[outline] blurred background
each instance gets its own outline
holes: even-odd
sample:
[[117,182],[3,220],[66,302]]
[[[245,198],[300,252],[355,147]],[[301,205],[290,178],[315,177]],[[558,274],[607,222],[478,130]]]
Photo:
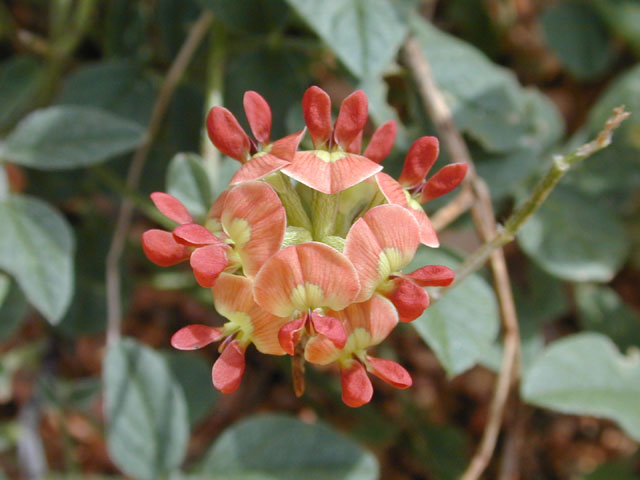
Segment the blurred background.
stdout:
[[[384,167],[397,176],[410,143],[422,135],[436,135],[406,61],[403,44],[409,34],[416,38],[483,178],[487,181],[498,220],[505,220],[550,165],[551,158],[593,139],[616,106],[623,105],[633,114],[616,133],[613,144],[571,171],[506,251],[516,302],[523,346],[521,393],[510,398],[495,454],[484,478],[624,480],[640,477],[640,310],[640,0],[209,0],[3,0],[0,11],[0,479],[45,478],[398,479],[455,479],[463,472],[484,430],[501,352],[499,313],[488,272],[480,271],[432,307],[412,325],[402,325],[380,349],[381,356],[398,360],[413,374],[414,387],[401,393],[378,383],[372,404],[355,410],[341,404],[339,377],[308,368],[306,394],[299,400],[292,393],[288,359],[259,356],[251,350],[242,388],[232,396],[219,396],[210,383],[210,366],[218,354],[213,347],[197,353],[171,352],[168,338],[184,324],[217,322],[209,292],[197,286],[188,268],[157,269],[143,255],[139,237],[145,229],[165,225],[148,198],[150,191],[169,191],[201,219],[238,164],[215,153],[202,130],[207,109],[222,103],[246,126],[241,100],[245,90],[257,90],[272,105],[274,138],[303,128],[300,100],[307,86],[319,85],[331,95],[334,106],[357,87],[369,96],[370,120],[365,137],[387,119],[399,122],[398,140]],[[420,252],[415,266],[439,262],[453,267],[481,242],[467,214],[441,233],[442,250]],[[123,346],[105,362],[108,303],[121,300]],[[128,382],[135,384],[125,404],[108,413],[120,423],[105,423],[104,400]],[[263,445],[292,437],[303,445],[281,458]],[[120,282],[107,300],[105,261],[109,253]],[[122,203],[133,207],[131,224],[117,234]],[[430,215],[455,197],[454,193],[427,205]],[[450,160],[443,150],[439,166]]]

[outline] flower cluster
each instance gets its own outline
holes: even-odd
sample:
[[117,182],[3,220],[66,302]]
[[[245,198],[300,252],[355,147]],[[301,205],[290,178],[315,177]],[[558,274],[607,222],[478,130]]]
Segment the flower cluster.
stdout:
[[[307,362],[319,365],[336,364],[340,372],[344,403],[355,408],[369,402],[374,392],[368,372],[397,388],[407,388],[413,383],[409,373],[396,362],[371,356],[370,350],[384,340],[399,322],[409,322],[421,315],[430,302],[424,286],[448,286],[455,276],[446,266],[428,265],[408,274],[401,271],[410,263],[420,244],[438,247],[438,238],[421,204],[449,192],[461,182],[466,173],[466,164],[449,164],[426,181],[426,175],[438,157],[438,139],[422,136],[410,147],[399,182],[382,172],[381,162],[391,151],[396,135],[396,125],[391,120],[378,128],[362,153],[363,132],[368,116],[367,97],[359,90],[344,99],[333,124],[330,97],[315,85],[305,92],[302,103],[305,122],[314,149],[298,150],[305,130],[271,142],[272,113],[266,101],[254,91],[244,95],[244,108],[254,139],[250,139],[231,112],[222,107],[213,107],[206,120],[210,139],[221,152],[242,164],[227,188],[212,205],[204,224],[196,223],[185,207],[175,198],[165,193],[152,193],[152,200],[163,214],[178,224],[171,232],[153,229],[143,233],[142,244],[147,257],[158,265],[169,266],[188,260],[198,283],[212,291],[216,310],[228,320],[220,327],[196,324],[184,327],[173,335],[171,342],[176,349],[196,349],[220,340],[220,355],[212,368],[213,385],[225,394],[237,390],[245,369],[245,351],[251,343],[264,354],[293,356],[293,366]],[[294,387],[299,395],[304,388],[299,371],[294,373]]]

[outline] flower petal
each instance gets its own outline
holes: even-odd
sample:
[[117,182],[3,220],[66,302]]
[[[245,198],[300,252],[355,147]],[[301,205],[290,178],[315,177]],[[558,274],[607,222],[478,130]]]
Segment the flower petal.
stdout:
[[271,132],[272,118],[272,113],[268,104],[264,98],[255,91],[248,91],[244,93],[243,102],[244,109],[252,132],[256,140],[261,144],[268,144]]
[[412,144],[406,157],[402,172],[398,181],[404,187],[413,187],[421,184],[437,159],[439,152],[439,142],[436,137],[426,136],[418,139]]
[[359,154],[361,153],[362,143],[363,131],[360,131],[360,132],[345,149],[348,153]]
[[174,334],[171,339],[171,345],[175,348],[181,350],[193,350],[201,348],[214,342],[220,339],[223,334],[223,329],[200,324],[193,324],[182,328],[176,332]]
[[249,181],[262,179],[268,175],[282,169],[291,163],[270,153],[263,154],[259,153],[255,155],[236,172],[231,179],[230,185],[237,185]]
[[420,203],[424,203],[439,197],[448,193],[457,187],[465,178],[468,167],[466,163],[457,163],[446,165],[428,180],[421,191]]
[[295,153],[305,133],[305,129],[301,130],[301,131],[291,134],[272,143],[270,153],[280,158],[289,162],[293,161]]
[[216,106],[211,109],[207,117],[206,124],[209,137],[218,150],[224,154],[243,163],[248,159],[251,146],[250,140],[232,113],[224,107]]
[[254,298],[260,306],[274,315],[282,317],[289,317],[296,311],[303,311],[326,307],[335,310],[341,310],[354,301],[360,289],[356,271],[350,261],[342,254],[327,245],[316,242],[308,242],[290,246],[279,251],[269,259],[255,277],[254,288]]
[[192,223],[194,220],[184,205],[176,198],[169,194],[162,192],[153,192],[150,196],[154,204],[163,215],[179,224],[185,224]]
[[204,226],[193,223],[181,225],[175,228],[172,233],[176,241],[184,245],[200,247],[221,241],[208,230]]
[[317,335],[309,339],[305,347],[305,351],[304,355],[306,361],[318,365],[327,365],[339,359],[343,353],[327,336]]
[[331,102],[330,98],[326,92],[317,86],[313,86],[305,91],[302,101],[302,105],[305,122],[311,136],[314,147],[319,147],[327,143],[330,137],[332,129],[331,112]]
[[301,332],[305,325],[307,314],[305,313],[296,319],[288,322],[281,327],[278,333],[278,337],[279,343],[283,350],[290,355],[294,355],[295,347],[300,339]]
[[143,233],[142,238],[142,244],[144,252],[148,259],[157,265],[165,267],[172,266],[190,257],[191,249],[184,245],[177,243],[171,232],[156,229],[152,229]]
[[403,322],[409,322],[414,320],[420,316],[429,305],[429,297],[427,293],[423,288],[409,280],[402,277],[397,277],[393,279],[393,289],[384,294],[394,305],[398,313],[399,320]]
[[447,286],[451,284],[455,278],[455,272],[446,266],[438,265],[428,265],[423,267],[422,267],[409,274],[405,274],[404,276],[412,279],[417,284],[423,287],[436,286]]
[[333,317],[322,315],[316,312],[311,312],[311,322],[316,332],[323,335],[329,339],[336,347],[340,349],[344,347],[347,339],[347,333],[341,321]]
[[295,154],[293,163],[282,170],[285,174],[306,185],[323,193],[332,194],[338,193],[372,176],[381,170],[381,166],[362,156],[340,151],[329,152],[322,150],[302,151]]
[[232,189],[228,194],[222,211],[221,222],[226,233],[234,244],[234,250],[239,256],[245,275],[249,277],[255,276],[264,263],[281,248],[286,228],[286,212],[273,188],[265,182],[253,181],[244,183]]
[[353,361],[352,365],[347,368],[341,370],[342,399],[345,404],[351,407],[359,407],[369,402],[373,395],[373,387],[364,367],[360,362]]
[[411,376],[404,367],[393,361],[369,356],[366,357],[368,365],[368,371],[380,378],[392,386],[399,389],[405,389],[410,387],[413,382]]
[[214,387],[224,393],[231,393],[237,390],[241,382],[245,367],[245,351],[239,346],[238,342],[234,340],[229,343],[215,362],[212,369],[212,378]]
[[409,210],[417,221],[419,229],[420,238],[420,242],[425,245],[434,248],[439,247],[439,241],[437,234],[428,217],[420,205],[410,205]]
[[397,123],[393,120],[389,120],[381,125],[374,133],[368,145],[363,154],[364,156],[377,163],[380,163],[388,156],[392,149],[397,135]]
[[190,263],[196,280],[200,286],[207,288],[214,286],[219,275],[222,273],[229,263],[227,252],[228,246],[221,244],[216,244],[203,247],[197,249],[191,254]]
[[343,100],[335,123],[334,134],[334,138],[337,144],[341,146],[343,150],[348,151],[349,146],[362,132],[366,124],[368,117],[368,101],[365,93],[361,90],[357,90]]

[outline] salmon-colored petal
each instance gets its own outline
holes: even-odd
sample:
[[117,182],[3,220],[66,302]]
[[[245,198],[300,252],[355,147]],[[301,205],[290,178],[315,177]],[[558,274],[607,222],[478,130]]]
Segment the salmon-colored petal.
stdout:
[[194,220],[184,205],[176,198],[169,194],[162,192],[155,192],[150,195],[151,199],[160,212],[168,218],[180,224],[192,223]]
[[300,312],[324,307],[340,311],[355,300],[360,287],[355,268],[345,256],[327,245],[315,241],[285,247],[270,258],[255,277],[254,288],[254,298],[260,306],[274,315],[282,317],[289,317],[296,311]]
[[338,360],[343,353],[341,349],[337,347],[327,336],[317,335],[318,336],[311,337],[306,344],[304,356],[306,361],[318,365],[327,365]]
[[396,204],[408,208],[409,206],[406,193],[401,185],[389,175],[383,172],[379,172],[375,177],[376,182],[382,194],[389,203]]
[[340,349],[344,347],[347,339],[347,333],[341,321],[333,317],[322,315],[316,312],[311,312],[311,322],[316,332],[323,335],[329,339],[336,347]]
[[237,390],[241,382],[245,367],[245,351],[239,346],[238,342],[234,340],[229,343],[225,348],[214,364],[212,370],[212,378],[214,387],[223,393],[231,393]]
[[427,246],[435,248],[439,246],[439,240],[436,232],[427,215],[419,204],[413,204],[407,209],[412,213],[418,224],[421,243]]
[[218,196],[210,208],[207,217],[209,219],[217,219],[219,220],[222,215],[222,211],[224,207],[224,204],[229,193],[231,189],[226,189]]
[[397,123],[393,120],[389,120],[381,125],[374,133],[368,145],[363,154],[364,156],[377,163],[381,163],[390,153],[396,138],[397,132]]
[[382,342],[398,324],[398,314],[393,304],[387,298],[375,293],[372,298],[365,302],[352,304],[341,311],[328,311],[327,314],[335,317],[342,321],[349,336],[344,350],[355,352],[363,351]]
[[359,154],[361,153],[362,143],[363,131],[360,131],[360,132],[345,149],[348,153]]
[[372,176],[381,170],[381,166],[362,156],[340,151],[331,152],[320,150],[296,152],[293,163],[282,170],[285,174],[306,185],[323,193],[332,194],[338,193]]
[[404,367],[393,361],[369,356],[366,357],[368,365],[368,371],[380,378],[392,386],[399,389],[405,389],[410,387],[413,383],[410,375]]
[[296,152],[300,142],[302,139],[306,130],[304,129],[300,131],[289,135],[272,143],[270,153],[280,158],[289,162],[293,161]]
[[420,316],[429,305],[429,297],[427,293],[423,288],[409,280],[402,277],[397,277],[393,279],[393,288],[388,292],[384,294],[394,305],[398,313],[399,320],[403,322],[409,322],[414,320]]
[[414,256],[420,243],[418,227],[412,214],[405,208],[398,205],[386,204],[374,208],[370,210],[352,226],[346,238],[344,253],[357,270],[362,288],[356,301],[361,302],[371,297],[378,286],[388,278],[391,274],[400,270],[410,262]]
[[468,167],[467,163],[457,163],[445,166],[429,179],[424,186],[421,192],[420,203],[424,203],[439,197],[448,193],[457,187],[464,179],[466,175]]
[[272,113],[268,104],[264,98],[255,91],[248,91],[244,93],[243,102],[244,109],[252,132],[256,140],[261,144],[268,144],[271,132],[272,118]]
[[142,238],[142,244],[143,250],[148,259],[157,265],[165,267],[172,266],[187,259],[191,253],[191,249],[176,242],[171,232],[156,229],[152,229],[143,233]]
[[455,272],[446,266],[438,265],[428,265],[423,267],[422,267],[409,274],[405,274],[404,276],[412,279],[414,282],[423,287],[438,286],[447,286],[451,284],[455,278]]
[[368,117],[368,101],[365,93],[361,90],[357,90],[343,100],[335,123],[334,134],[334,138],[337,144],[341,146],[343,150],[348,151],[349,146],[362,132],[366,124]]
[[207,288],[214,286],[218,277],[225,269],[229,263],[227,252],[228,246],[221,244],[202,247],[197,249],[191,254],[190,263],[196,280],[200,286]]
[[245,275],[249,277],[255,276],[264,263],[281,248],[286,228],[286,212],[273,188],[265,182],[251,181],[242,184],[232,189],[228,194],[222,211],[221,222],[226,233],[234,244],[234,250],[239,256]]
[[174,334],[171,339],[171,345],[175,348],[181,350],[193,350],[201,348],[214,342],[220,339],[223,334],[222,329],[200,324],[193,324],[182,328],[176,332]]
[[290,162],[276,156],[271,153],[259,153],[255,155],[236,172],[231,179],[230,185],[237,185],[249,181],[261,179],[281,169],[290,164]]
[[302,106],[305,123],[309,131],[314,147],[317,148],[327,143],[330,137],[332,129],[331,112],[331,100],[327,93],[317,86],[313,86],[305,91],[302,101]]
[[399,183],[404,187],[413,187],[421,184],[437,159],[439,152],[439,142],[436,137],[426,136],[418,139],[413,143],[408,152],[405,161],[399,180]]
[[278,333],[278,337],[279,343],[283,350],[290,355],[294,355],[295,347],[300,339],[301,333],[307,319],[307,314],[305,313],[293,321],[288,322],[281,327]]
[[218,150],[224,154],[243,163],[248,159],[251,146],[251,141],[242,128],[232,113],[224,107],[216,106],[211,109],[207,117],[206,124],[209,137]]
[[180,225],[173,230],[173,235],[176,241],[184,245],[200,247],[214,243],[219,242],[218,238],[214,236],[211,232],[201,225],[193,223],[190,224]]
[[353,361],[352,365],[347,368],[341,370],[342,399],[345,404],[354,408],[359,407],[369,402],[373,395],[373,387],[364,367],[360,362]]

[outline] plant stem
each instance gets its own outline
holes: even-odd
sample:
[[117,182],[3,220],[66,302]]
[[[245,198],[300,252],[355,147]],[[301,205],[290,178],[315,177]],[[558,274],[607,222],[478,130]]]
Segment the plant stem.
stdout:
[[337,218],[339,203],[339,194],[327,194],[314,190],[312,193],[312,214],[313,218],[312,225],[312,235],[315,241],[322,241],[326,237],[334,234],[336,218]]
[[311,222],[302,204],[300,197],[293,187],[289,178],[280,172],[268,176],[264,179],[274,188],[287,212],[287,225],[301,227],[311,232],[312,228]]

